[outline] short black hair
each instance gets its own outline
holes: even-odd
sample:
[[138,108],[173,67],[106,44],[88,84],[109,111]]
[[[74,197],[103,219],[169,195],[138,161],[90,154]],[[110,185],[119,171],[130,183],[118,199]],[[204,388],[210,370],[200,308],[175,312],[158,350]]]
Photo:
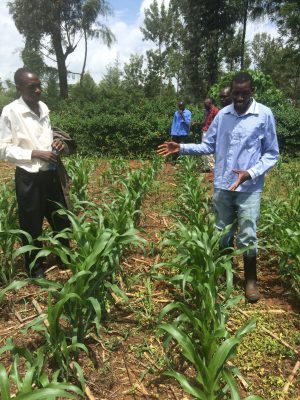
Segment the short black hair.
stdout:
[[237,72],[233,78],[231,88],[234,83],[239,84],[247,82],[250,82],[252,90],[253,88],[254,90],[254,84],[252,76],[247,72]]
[[35,73],[27,68],[20,68],[15,72],[14,77],[14,81],[16,86],[21,86],[24,82],[24,75],[27,74],[33,74]]
[[209,100],[210,100],[213,105],[215,105],[215,101],[214,98],[210,97],[206,97],[204,101]]

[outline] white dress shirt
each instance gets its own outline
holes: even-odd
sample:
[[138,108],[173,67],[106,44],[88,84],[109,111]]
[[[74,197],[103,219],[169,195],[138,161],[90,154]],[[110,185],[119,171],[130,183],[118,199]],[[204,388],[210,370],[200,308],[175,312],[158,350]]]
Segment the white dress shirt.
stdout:
[[22,97],[3,107],[0,124],[0,158],[13,163],[17,166],[22,168],[29,172],[33,172],[44,171],[48,169],[48,163],[36,158],[31,159],[32,150],[42,150],[51,151],[51,145],[53,141],[53,134],[50,123],[48,106],[39,100],[39,107],[40,117],[33,112],[24,101]]

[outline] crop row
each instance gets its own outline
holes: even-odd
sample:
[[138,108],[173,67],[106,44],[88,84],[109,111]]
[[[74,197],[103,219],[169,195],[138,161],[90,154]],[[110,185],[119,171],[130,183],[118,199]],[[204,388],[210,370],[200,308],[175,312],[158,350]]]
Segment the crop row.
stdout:
[[[47,231],[39,239],[44,245],[41,250],[31,245],[21,247],[13,251],[12,263],[26,251],[40,250],[35,259],[53,254],[59,257],[71,273],[70,279],[62,283],[41,278],[35,282],[48,293],[48,303],[47,312],[42,313],[25,327],[25,334],[29,330],[38,332],[43,335],[42,345],[31,353],[26,347],[18,347],[10,339],[0,350],[0,354],[8,352],[12,355],[12,368],[8,374],[3,365],[0,365],[0,385],[2,400],[9,400],[14,392],[16,400],[29,399],[54,399],[58,396],[66,398],[74,398],[75,394],[83,395],[86,388],[83,370],[79,361],[80,352],[89,353],[86,340],[94,329],[98,333],[108,305],[111,301],[113,292],[127,300],[126,294],[118,287],[117,275],[121,273],[120,266],[121,258],[128,247],[139,245],[143,242],[136,229],[141,211],[142,199],[151,186],[160,164],[155,160],[151,165],[144,165],[139,169],[115,177],[114,185],[107,189],[106,195],[107,201],[99,205],[87,200],[87,195],[85,191],[78,192],[75,202],[75,211],[62,209],[57,212],[67,216],[72,226],[55,235]],[[30,283],[31,279],[14,280],[11,274],[5,282],[12,281],[0,291],[0,301],[4,301],[5,294],[9,291],[19,289]],[[82,189],[84,177],[79,177],[84,167],[84,160],[77,159],[71,168],[78,174],[77,179]],[[13,241],[19,232],[8,228],[7,235]],[[71,248],[61,246],[60,238],[68,239],[72,244]],[[25,374],[19,372],[21,360],[25,360]],[[48,379],[47,369],[52,369],[51,380]],[[67,385],[71,381],[77,385]]]
[[[226,324],[230,307],[236,304],[241,300],[241,296],[232,297],[232,275],[231,259],[234,254],[224,254],[219,247],[219,242],[222,232],[218,232],[215,227],[207,188],[202,177],[197,177],[197,162],[193,157],[181,159],[178,171],[178,178],[180,185],[179,208],[175,214],[177,221],[174,231],[168,234],[168,238],[164,241],[163,246],[169,246],[176,250],[175,257],[165,264],[170,270],[168,276],[157,275],[159,279],[166,279],[173,284],[177,294],[177,299],[163,308],[160,317],[161,322],[160,329],[165,332],[165,345],[168,349],[172,341],[178,345],[177,349],[183,357],[180,363],[174,361],[174,355],[172,351],[168,375],[174,377],[180,384],[185,391],[197,399],[204,400],[227,399],[229,394],[233,400],[240,399],[235,379],[240,372],[227,362],[236,354],[237,347],[243,336],[255,327],[255,320],[251,319],[233,334],[228,330]],[[223,301],[219,296],[220,291],[226,295]],[[256,396],[250,396],[246,399],[260,399]]]
[[290,163],[288,169],[285,164],[281,162],[274,172],[274,181],[271,182],[272,188],[271,194],[263,200],[262,206],[261,227],[261,234],[263,241],[263,247],[268,251],[271,256],[276,257],[279,261],[280,274],[287,286],[290,287],[299,300],[300,296],[300,221],[299,217],[300,213],[300,174],[296,164]]

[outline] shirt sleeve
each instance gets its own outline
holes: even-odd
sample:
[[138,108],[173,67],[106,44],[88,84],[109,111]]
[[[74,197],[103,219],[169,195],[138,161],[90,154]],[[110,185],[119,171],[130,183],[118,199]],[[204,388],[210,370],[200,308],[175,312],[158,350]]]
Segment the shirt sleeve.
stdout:
[[172,124],[171,129],[171,135],[175,133],[176,133],[176,113],[174,113]]
[[180,144],[180,154],[183,155],[195,155],[210,154],[214,154],[215,152],[216,142],[216,138],[218,126],[218,119],[220,119],[216,117],[206,133],[204,138],[201,144]]
[[182,122],[188,126],[189,128],[191,121],[191,117],[192,115],[190,111],[186,111],[185,116],[184,114],[184,119],[182,119]]
[[251,168],[247,171],[250,175],[252,179],[254,179],[262,175],[270,169],[275,165],[279,158],[279,150],[276,132],[275,122],[273,114],[270,112],[267,117],[267,119],[264,138],[263,136],[262,141],[262,154],[258,162]]
[[31,154],[32,150],[28,149],[24,149],[21,147],[13,144],[13,137],[11,127],[11,122],[7,115],[2,115],[0,121],[0,159],[12,162],[21,161],[31,161]]

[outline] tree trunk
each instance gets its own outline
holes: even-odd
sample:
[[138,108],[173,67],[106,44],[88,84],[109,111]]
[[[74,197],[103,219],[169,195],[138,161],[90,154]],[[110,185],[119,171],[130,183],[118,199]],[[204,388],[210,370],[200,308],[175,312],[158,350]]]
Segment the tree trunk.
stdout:
[[208,46],[207,68],[208,70],[208,83],[209,87],[213,85],[217,82],[218,78],[219,54],[219,45],[218,32],[214,32],[211,36],[211,40]]
[[82,86],[84,74],[85,72],[87,57],[87,34],[85,28],[84,31],[84,41],[85,49],[84,60],[82,69],[80,77],[80,86]]
[[67,70],[65,60],[66,59],[62,46],[62,40],[61,33],[56,31],[52,35],[52,39],[53,45],[55,52],[57,61],[57,65],[59,81],[60,93],[60,97],[64,98],[68,98],[68,89],[67,74]]
[[243,26],[242,38],[241,49],[241,65],[240,67],[242,71],[244,68],[245,50],[246,30],[247,26],[248,8],[248,0],[244,0],[244,7]]
[[159,96],[162,96],[162,88],[163,84],[162,73],[162,60],[161,49],[162,43],[161,45],[161,41],[159,38],[159,43],[158,47],[159,51],[159,75],[160,85],[159,92]]

